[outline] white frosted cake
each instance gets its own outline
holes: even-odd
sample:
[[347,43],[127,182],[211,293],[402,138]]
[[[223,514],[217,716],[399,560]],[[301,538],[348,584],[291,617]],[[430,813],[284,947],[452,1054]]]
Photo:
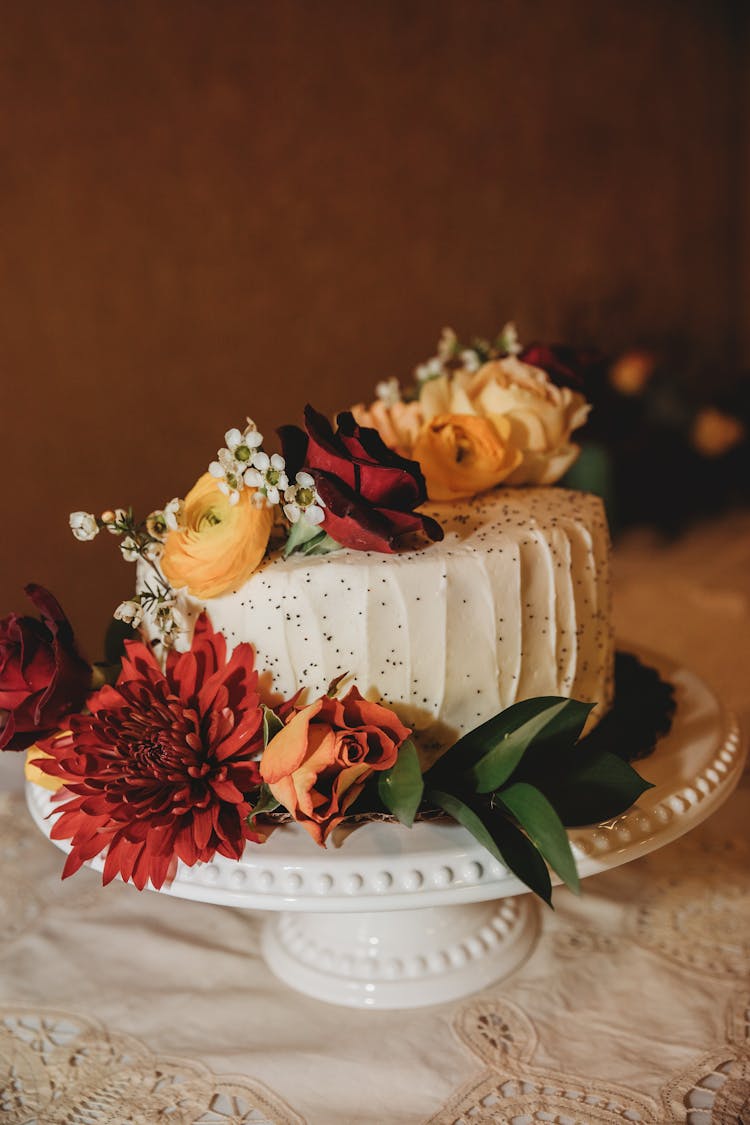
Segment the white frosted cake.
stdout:
[[[613,640],[610,622],[608,529],[601,501],[592,495],[556,487],[499,489],[467,501],[428,505],[424,507],[445,529],[443,542],[394,554],[345,550],[317,557],[270,555],[241,588],[207,601],[180,594],[180,610],[191,621],[203,607],[231,645],[249,640],[256,647],[258,667],[272,676],[271,690],[287,697],[304,687],[310,700],[321,694],[333,678],[347,672],[365,697],[384,700],[421,735],[423,745],[447,743],[518,700],[541,695],[559,695],[597,703],[599,715],[610,705],[613,691]],[[177,647],[189,646],[188,634]]]

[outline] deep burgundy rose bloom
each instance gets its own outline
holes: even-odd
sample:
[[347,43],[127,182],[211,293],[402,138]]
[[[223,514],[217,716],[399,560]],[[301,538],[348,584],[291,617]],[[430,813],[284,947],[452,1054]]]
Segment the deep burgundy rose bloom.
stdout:
[[564,345],[548,345],[533,343],[520,352],[519,358],[522,362],[543,369],[550,377],[555,384],[580,390],[585,387],[587,376],[595,369],[602,366],[605,361],[604,354],[594,349],[578,349]]
[[105,885],[117,875],[143,889],[149,879],[157,890],[173,875],[178,858],[188,865],[210,861],[216,853],[239,860],[247,839],[261,839],[248,829],[247,818],[260,777],[255,755],[263,749],[262,716],[252,645],[240,643],[227,661],[225,638],[213,630],[205,614],[197,620],[191,649],[183,654],[170,653],[163,673],[151,649],[140,642],[128,642],[117,685],[104,687],[89,699],[90,714],[72,716],[69,733],[49,739],[42,748],[53,757],[34,761],[43,772],[62,779],[72,797],[63,803],[50,837],[73,841],[62,878],[72,875],[87,860],[107,849],[103,877]]
[[56,599],[42,586],[30,584],[25,587],[25,592],[41,615],[41,619],[11,614],[0,622],[0,750],[23,750],[56,729],[63,718],[82,707],[90,686],[91,668],[78,652],[71,625]]
[[443,539],[443,530],[435,520],[414,510],[427,501],[425,480],[417,462],[403,458],[388,448],[375,429],[358,426],[350,412],[338,414],[336,432],[328,420],[308,405],[305,409],[305,432],[294,426],[282,427],[279,431],[291,476],[304,467],[314,478],[318,492],[325,506],[324,530],[340,545],[359,550],[393,552],[398,538],[407,533],[423,531],[431,540]]

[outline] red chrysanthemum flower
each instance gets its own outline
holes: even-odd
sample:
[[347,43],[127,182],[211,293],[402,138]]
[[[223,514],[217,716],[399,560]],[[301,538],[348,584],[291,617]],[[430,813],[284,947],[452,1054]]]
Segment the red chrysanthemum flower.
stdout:
[[64,802],[50,836],[73,841],[62,878],[72,875],[84,863],[107,848],[103,877],[105,886],[117,875],[143,889],[149,879],[157,890],[174,874],[177,858],[189,866],[211,860],[216,853],[239,860],[246,840],[261,840],[247,826],[251,795],[260,782],[255,754],[263,748],[262,715],[252,645],[239,644],[228,661],[224,636],[214,632],[205,614],[198,619],[190,651],[183,654],[170,653],[163,672],[150,649],[141,642],[129,642],[116,687],[104,687],[89,699],[90,714],[72,716],[69,733],[44,742],[41,747],[53,757],[34,762],[46,773],[61,778],[73,797]]

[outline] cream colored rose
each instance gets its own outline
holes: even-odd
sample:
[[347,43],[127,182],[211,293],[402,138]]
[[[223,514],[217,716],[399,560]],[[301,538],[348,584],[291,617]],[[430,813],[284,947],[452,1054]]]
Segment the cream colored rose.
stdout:
[[590,406],[581,394],[569,388],[556,386],[543,370],[524,363],[513,356],[485,363],[475,374],[464,370],[429,381],[424,385],[419,401],[425,421],[446,413],[476,415],[489,418],[504,416],[511,425],[510,442],[524,453],[522,462],[505,481],[509,484],[551,484],[560,478],[576,459],[580,448],[570,441],[571,433],[585,422]]
[[420,403],[416,401],[405,402],[397,401],[390,403],[377,399],[367,408],[363,403],[352,406],[351,411],[358,425],[373,428],[378,431],[384,443],[395,452],[408,459],[412,457],[413,448],[424,421]]

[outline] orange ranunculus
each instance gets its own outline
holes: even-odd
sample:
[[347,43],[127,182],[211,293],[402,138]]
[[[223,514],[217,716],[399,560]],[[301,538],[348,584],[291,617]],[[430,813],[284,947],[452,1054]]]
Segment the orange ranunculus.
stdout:
[[523,454],[510,442],[511,426],[505,417],[486,418],[468,414],[442,414],[434,417],[422,428],[413,450],[413,456],[418,462],[425,477],[429,499],[440,501],[468,498],[494,487],[506,479],[521,462]]
[[340,823],[374,771],[387,770],[395,764],[400,746],[411,733],[390,709],[364,699],[353,686],[343,699],[323,697],[292,715],[282,730],[271,739],[261,758],[260,773],[275,798],[308,832],[318,844],[323,845],[331,831]]
[[254,489],[245,489],[240,493],[238,503],[232,505],[211,474],[205,472],[186,496],[184,504],[184,526],[170,532],[166,539],[161,565],[165,576],[174,589],[186,588],[196,598],[205,599],[216,597],[242,585],[258,567],[265,553],[273,522],[272,508],[253,503]]

